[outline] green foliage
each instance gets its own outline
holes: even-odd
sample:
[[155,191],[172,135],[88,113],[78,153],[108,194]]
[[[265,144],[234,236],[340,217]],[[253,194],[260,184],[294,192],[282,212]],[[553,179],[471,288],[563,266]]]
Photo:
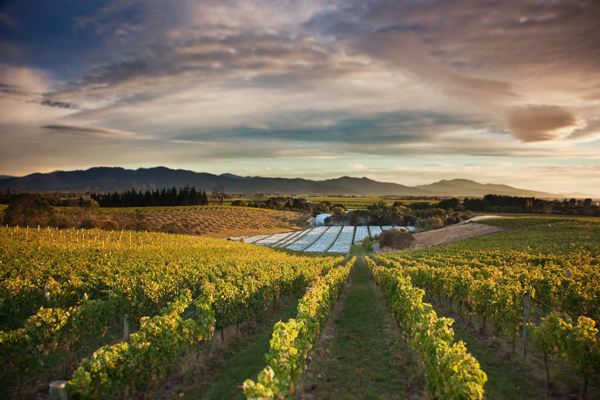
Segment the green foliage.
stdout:
[[370,252],[371,251],[373,250],[373,246],[372,241],[370,237],[365,237],[362,241],[361,245],[365,250]]
[[556,310],[537,327],[531,325],[534,347],[554,359],[562,359],[587,378],[600,373],[599,350],[595,320],[600,319],[600,274],[598,263],[600,252],[600,223],[596,220],[555,218],[523,217],[484,221],[490,225],[500,226],[508,232],[448,245],[436,249],[381,255],[377,257],[379,263],[410,278],[413,284],[431,293],[446,294],[470,312],[493,320],[497,328],[513,340],[523,329],[523,294],[528,291],[532,296],[531,302],[546,311]]
[[[546,218],[505,218],[490,221],[512,230],[504,233],[449,245],[436,249],[381,255],[377,258],[380,264],[392,268],[402,269],[415,285],[433,293],[448,295],[471,311],[487,318],[493,318],[496,325],[513,339],[522,329],[523,304],[522,297],[526,291],[534,295],[533,301],[546,309],[556,309],[574,318],[582,315],[595,320],[600,320],[600,275],[596,258],[600,255],[600,224],[595,222]],[[567,269],[571,275],[567,279]]]
[[[270,350],[266,357],[268,365],[258,376],[258,381],[246,380],[242,386],[248,399],[254,398],[263,399],[283,399],[294,394],[300,378],[306,367],[306,360],[308,353],[313,346],[319,334],[324,327],[329,311],[342,290],[348,277],[350,270],[350,266],[342,266],[331,271],[325,276],[313,282],[312,286],[305,296],[299,301],[297,319],[290,319],[287,323],[279,322],[275,325]],[[353,265],[356,259],[352,259],[347,265]]]
[[[456,206],[457,208],[460,204],[460,200],[457,198],[450,198],[452,199],[447,199],[440,202],[435,206],[441,209],[448,209],[457,210]],[[464,207],[463,210],[464,212]]]
[[401,323],[410,339],[410,344],[416,351],[425,368],[426,390],[430,396],[440,399],[483,399],[484,391],[483,386],[487,380],[487,376],[480,368],[479,363],[468,352],[463,342],[453,343],[454,332],[451,328],[452,320],[445,318],[438,318],[431,305],[422,302],[423,291],[412,286],[410,278],[404,276],[400,270],[379,267],[370,259],[366,259],[368,267],[384,294],[392,306],[394,317]]
[[597,336],[598,330],[595,326],[595,321],[580,315],[576,326],[570,317],[559,313],[553,312],[546,318],[542,320],[539,327],[532,324],[528,324],[531,330],[534,348],[545,353],[553,359],[563,358],[570,366],[579,371],[588,379],[600,373],[600,341]]
[[[166,368],[178,354],[193,349],[199,338],[207,338],[215,327],[219,329],[245,320],[266,307],[277,297],[300,291],[317,277],[340,265],[344,257],[307,257],[291,255],[262,247],[205,238],[130,232],[104,232],[97,230],[73,230],[0,228],[0,263],[4,280],[0,280],[0,308],[1,324],[5,331],[0,332],[0,358],[8,368],[23,373],[40,362],[54,349],[67,349],[73,353],[81,346],[80,340],[90,334],[103,332],[110,321],[121,318],[125,313],[140,330],[131,335],[128,343],[105,347],[97,351],[94,356],[82,363],[72,379],[72,389],[86,397],[110,398],[116,395],[127,397],[158,383]],[[196,320],[182,320],[180,314],[193,297],[200,298],[195,302]],[[183,291],[187,293],[185,298],[174,301]]]
[[339,216],[343,215],[345,211],[343,208],[339,207],[333,207],[331,210],[334,215]]
[[5,332],[0,330],[0,359],[6,365],[19,371],[20,375],[36,364],[41,364],[44,356],[53,350],[60,348],[74,353],[79,347],[84,336],[91,333],[97,333],[104,330],[110,314],[113,310],[109,302],[101,301],[90,301],[86,296],[80,306],[65,309],[57,308],[42,308],[27,320],[23,328]]
[[197,320],[189,319],[183,320],[180,315],[192,302],[191,291],[186,291],[177,299],[162,310],[161,315],[151,318],[145,317],[140,320],[141,327],[139,331],[131,335],[129,341],[110,346],[105,346],[96,351],[91,358],[84,359],[68,384],[70,393],[77,393],[86,398],[101,399],[114,397],[115,394],[130,395],[147,391],[151,386],[156,385],[165,374],[168,366],[183,352],[194,350],[198,341],[210,339],[214,328],[214,312],[210,306],[212,299],[211,288],[207,288],[204,295],[194,302],[198,313]]
[[[105,232],[98,230],[73,230],[0,228],[1,279],[0,284],[0,329],[9,330],[18,328],[42,306],[49,308],[67,308],[76,306],[86,294],[92,299],[107,299],[112,296],[117,317],[126,314],[135,322],[144,316],[156,315],[184,289],[190,289],[194,297],[199,296],[207,281],[216,286],[214,306],[217,320],[217,329],[243,321],[265,307],[275,298],[302,289],[317,276],[340,263],[344,257],[317,258],[291,255],[259,246],[253,246],[213,239],[150,233],[126,232]],[[45,286],[49,299],[44,298]]]

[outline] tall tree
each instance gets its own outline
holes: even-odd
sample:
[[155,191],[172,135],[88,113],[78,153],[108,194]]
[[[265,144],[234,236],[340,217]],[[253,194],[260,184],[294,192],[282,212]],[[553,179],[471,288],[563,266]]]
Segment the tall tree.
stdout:
[[226,197],[227,192],[226,191],[226,187],[222,185],[219,185],[215,187],[214,186],[211,196],[212,197],[220,201],[220,205],[223,205],[224,200]]

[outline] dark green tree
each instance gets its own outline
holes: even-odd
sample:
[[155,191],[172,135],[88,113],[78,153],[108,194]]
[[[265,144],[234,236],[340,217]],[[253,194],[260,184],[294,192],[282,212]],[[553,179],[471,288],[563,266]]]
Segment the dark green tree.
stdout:
[[40,198],[40,196],[30,193],[21,193],[12,196],[9,206],[4,213],[4,223],[10,226],[29,226],[34,227],[39,225],[44,226],[46,225],[54,213],[52,208],[48,202]]

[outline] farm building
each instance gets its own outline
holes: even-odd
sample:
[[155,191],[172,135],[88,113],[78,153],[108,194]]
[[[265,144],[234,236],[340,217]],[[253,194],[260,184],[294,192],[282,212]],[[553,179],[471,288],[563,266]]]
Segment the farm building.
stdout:
[[316,217],[314,224],[316,226],[323,226],[325,222],[325,219],[333,215],[328,213],[324,213],[322,214],[318,214]]

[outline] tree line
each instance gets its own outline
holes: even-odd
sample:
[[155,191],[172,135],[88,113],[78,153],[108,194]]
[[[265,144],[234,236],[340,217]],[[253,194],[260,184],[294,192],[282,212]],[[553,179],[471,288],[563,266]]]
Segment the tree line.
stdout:
[[476,198],[470,199],[466,197],[463,201],[464,207],[473,211],[481,211],[499,213],[520,213],[543,214],[580,215],[600,216],[600,207],[590,198],[582,199],[547,200],[531,197],[524,197],[487,194],[482,199]]
[[94,200],[97,201],[101,207],[148,207],[171,206],[179,206],[208,205],[209,201],[206,191],[202,190],[197,190],[193,187],[186,186],[178,190],[174,187],[170,189],[165,188],[153,190],[137,191],[134,187],[130,191],[107,193],[93,193],[89,196]]

